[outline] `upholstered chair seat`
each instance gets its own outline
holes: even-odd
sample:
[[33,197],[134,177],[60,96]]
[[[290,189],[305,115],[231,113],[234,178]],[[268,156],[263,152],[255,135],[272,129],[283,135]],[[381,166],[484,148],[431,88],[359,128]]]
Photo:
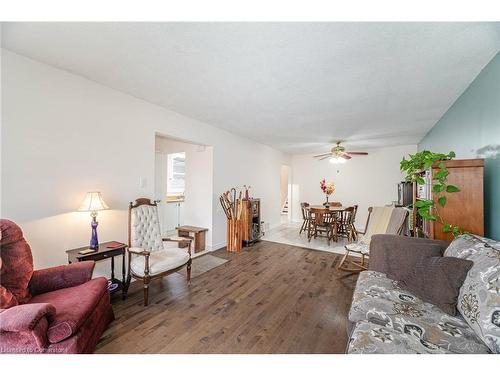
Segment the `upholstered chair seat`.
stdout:
[[150,281],[156,278],[160,278],[169,274],[175,272],[185,266],[187,267],[187,279],[190,280],[191,260],[191,239],[187,238],[162,238],[160,227],[157,203],[145,198],[139,198],[135,202],[131,202],[129,206],[129,269],[128,282],[133,277],[143,281],[144,297],[144,305],[148,306],[148,290]]
[[[169,248],[152,252],[149,257],[149,273],[151,277],[169,270],[180,267],[186,264],[190,258],[189,254],[186,250],[173,247],[175,248]],[[131,269],[133,273],[140,276],[144,276],[145,264],[145,257],[141,256],[134,256],[130,264]]]

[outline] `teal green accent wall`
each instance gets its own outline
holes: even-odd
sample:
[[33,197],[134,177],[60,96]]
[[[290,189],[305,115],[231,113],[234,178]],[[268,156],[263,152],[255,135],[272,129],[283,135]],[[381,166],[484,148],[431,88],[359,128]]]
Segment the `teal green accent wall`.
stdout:
[[498,53],[489,63],[422,140],[418,146],[419,151],[425,149],[433,151],[446,153],[452,150],[456,152],[457,159],[480,158],[485,158],[484,183],[485,203],[485,235],[496,240],[500,240],[500,53]]

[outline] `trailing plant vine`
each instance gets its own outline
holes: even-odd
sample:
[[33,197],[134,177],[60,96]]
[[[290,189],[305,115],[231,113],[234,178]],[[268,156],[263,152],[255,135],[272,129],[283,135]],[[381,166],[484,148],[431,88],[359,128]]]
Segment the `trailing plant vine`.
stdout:
[[449,174],[444,161],[453,159],[456,155],[452,150],[447,154],[435,153],[425,150],[414,154],[410,154],[408,160],[403,157],[400,163],[400,170],[406,173],[406,181],[415,182],[419,185],[425,185],[425,181],[422,175],[426,169],[432,168],[434,164],[439,162],[438,166],[438,170],[433,176],[432,187],[433,199],[418,199],[415,203],[415,207],[419,216],[426,220],[436,221],[442,224],[443,232],[448,233],[452,233],[455,237],[461,234],[465,233],[458,225],[445,223],[438,210],[445,206],[447,199],[444,193],[452,193],[461,191],[458,187],[446,183],[446,179]]

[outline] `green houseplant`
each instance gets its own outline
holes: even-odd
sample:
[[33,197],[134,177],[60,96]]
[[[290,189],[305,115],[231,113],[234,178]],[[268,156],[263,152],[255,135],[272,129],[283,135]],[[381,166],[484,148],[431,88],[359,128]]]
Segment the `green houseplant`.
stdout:
[[451,150],[448,154],[436,153],[426,150],[411,154],[407,160],[404,156],[400,163],[400,170],[406,173],[406,180],[421,185],[425,185],[425,181],[422,176],[425,170],[430,168],[436,163],[438,163],[438,172],[433,175],[432,184],[433,199],[418,199],[415,203],[415,207],[419,216],[426,220],[436,221],[442,224],[443,232],[448,233],[452,233],[455,237],[465,232],[458,225],[450,223],[445,223],[438,210],[445,206],[447,199],[444,193],[453,193],[461,190],[456,186],[446,183],[446,179],[449,174],[444,161],[451,160],[455,157],[455,153]]

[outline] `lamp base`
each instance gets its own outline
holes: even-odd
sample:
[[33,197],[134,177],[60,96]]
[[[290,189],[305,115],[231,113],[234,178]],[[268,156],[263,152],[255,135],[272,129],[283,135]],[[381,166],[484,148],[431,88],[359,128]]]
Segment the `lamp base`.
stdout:
[[97,250],[99,247],[97,232],[97,229],[98,223],[95,216],[93,216],[93,219],[91,223],[92,233],[90,243],[89,249]]

